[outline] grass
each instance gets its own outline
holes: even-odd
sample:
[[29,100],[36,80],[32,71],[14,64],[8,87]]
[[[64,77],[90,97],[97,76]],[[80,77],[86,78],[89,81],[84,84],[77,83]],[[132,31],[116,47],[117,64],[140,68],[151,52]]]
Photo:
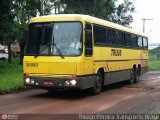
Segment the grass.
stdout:
[[22,67],[19,63],[19,58],[15,58],[11,60],[13,61],[12,62],[11,64],[6,61],[8,60],[0,60],[0,94],[13,92],[24,88],[23,78]]
[[149,70],[160,70],[160,61],[156,60],[158,61],[149,61]]

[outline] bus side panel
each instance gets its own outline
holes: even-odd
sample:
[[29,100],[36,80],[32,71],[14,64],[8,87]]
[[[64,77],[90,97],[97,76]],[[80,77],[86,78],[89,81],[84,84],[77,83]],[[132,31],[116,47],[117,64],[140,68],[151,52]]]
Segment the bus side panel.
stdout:
[[[94,49],[94,60],[95,68],[94,66],[95,72],[95,73],[97,72],[99,68],[104,68],[104,82],[105,86],[107,84],[115,83],[120,81],[129,80],[130,78],[131,70],[132,70],[134,65],[136,65],[137,70],[140,65],[141,73],[141,75],[146,72],[147,72],[148,64],[148,51],[146,50],[128,49],[122,48],[104,47],[99,47],[95,46]],[[121,54],[119,55],[115,55],[111,52],[114,51],[115,49],[117,54],[118,52],[116,51],[120,51]]]
[[106,85],[118,82],[130,79],[130,70],[126,70],[122,71],[118,71],[105,73],[104,85]]

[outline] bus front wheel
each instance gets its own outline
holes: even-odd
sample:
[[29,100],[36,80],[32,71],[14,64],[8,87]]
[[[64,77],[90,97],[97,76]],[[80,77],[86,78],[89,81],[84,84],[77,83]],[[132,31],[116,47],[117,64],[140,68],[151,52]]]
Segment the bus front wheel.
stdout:
[[96,75],[95,82],[94,83],[94,87],[91,88],[91,93],[95,95],[100,93],[102,88],[102,74],[98,71]]

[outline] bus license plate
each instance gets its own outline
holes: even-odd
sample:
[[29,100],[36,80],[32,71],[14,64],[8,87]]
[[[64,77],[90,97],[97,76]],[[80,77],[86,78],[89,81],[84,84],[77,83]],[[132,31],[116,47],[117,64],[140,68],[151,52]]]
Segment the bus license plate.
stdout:
[[49,80],[44,80],[43,83],[44,86],[53,86],[53,81]]

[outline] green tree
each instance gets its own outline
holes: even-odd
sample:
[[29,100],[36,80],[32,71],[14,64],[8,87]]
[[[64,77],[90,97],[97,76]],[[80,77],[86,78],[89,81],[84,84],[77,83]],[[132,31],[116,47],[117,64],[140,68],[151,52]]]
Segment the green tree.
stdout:
[[133,1],[127,0],[123,0],[125,1],[121,4],[117,5],[117,6],[114,13],[113,12],[112,21],[114,22],[124,26],[128,26],[129,28],[130,23],[133,22],[133,18],[132,15],[135,11],[135,8],[133,4]]
[[27,41],[28,26],[28,22],[30,18],[30,17],[34,17],[36,16],[39,9],[40,1],[38,0],[14,0],[15,2],[13,4],[15,18],[17,23],[18,23],[17,28],[18,29],[16,39],[19,43],[21,53],[20,51],[20,63],[22,64],[24,54],[24,50],[26,39]]
[[157,59],[160,60],[160,52],[158,52],[157,55]]
[[54,9],[54,13],[57,14],[58,14],[62,13],[64,8],[65,8],[65,5],[63,1],[61,0],[50,0],[53,4],[52,10],[53,9]]
[[[16,21],[18,24],[17,28],[18,30],[17,38],[16,38],[19,43],[21,53],[20,56],[20,63],[22,64],[24,53],[24,49],[27,38],[28,30],[28,22],[31,17],[36,17],[34,16],[40,15],[41,7],[40,9],[41,5],[41,0],[14,0],[13,4],[14,14],[14,15],[16,19]],[[52,9],[53,9],[53,4],[54,0],[44,0],[44,15],[46,15],[50,14]]]
[[114,11],[115,7],[115,0],[75,0],[77,1],[73,0],[61,0],[62,3],[66,5],[64,9],[64,13],[71,14],[75,14],[73,13],[80,14],[86,14],[108,20],[111,20],[111,15]]
[[0,22],[0,44],[6,45],[8,46],[9,56],[8,60],[11,64],[11,44],[15,41],[17,29],[16,30],[17,26],[17,22],[14,21],[14,17],[15,19],[13,12],[12,13],[13,9],[13,1],[11,0],[1,0],[0,7],[0,19],[1,17]]
[[119,4],[118,4],[117,0],[75,0],[59,0],[59,1],[62,7],[63,4],[63,11],[58,12],[60,13],[73,14],[86,14],[100,18],[110,21],[120,24],[124,26],[129,26],[130,24],[133,20],[132,14],[135,12],[135,8],[133,4],[133,1],[128,0],[124,0],[123,3]]

